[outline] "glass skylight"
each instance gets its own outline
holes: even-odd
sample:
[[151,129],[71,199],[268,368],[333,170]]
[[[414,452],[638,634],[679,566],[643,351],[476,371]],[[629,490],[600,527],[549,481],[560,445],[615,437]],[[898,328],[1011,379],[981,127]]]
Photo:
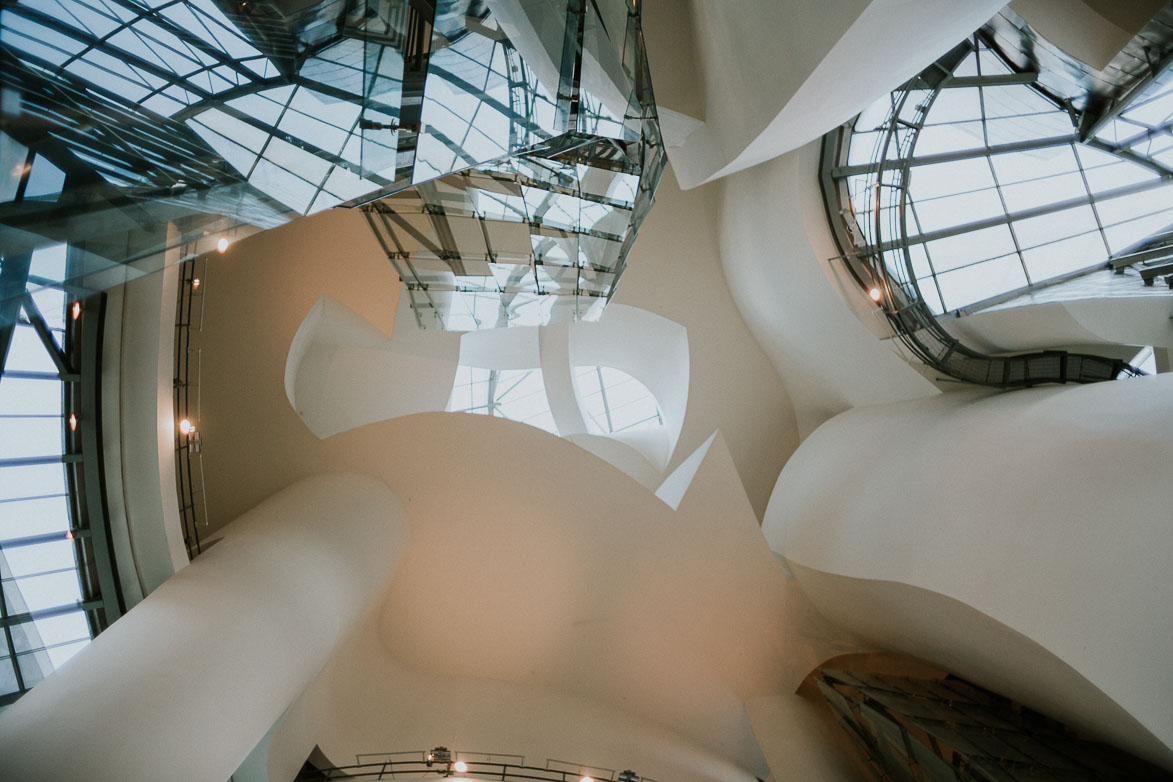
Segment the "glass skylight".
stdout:
[[[402,0],[352,3],[324,0],[290,10],[264,0],[238,4],[226,15],[215,0],[18,0],[0,6],[0,41],[6,58],[4,116],[21,142],[1,149],[3,162],[19,167],[30,150],[43,162],[25,178],[0,179],[0,211],[11,202],[44,197],[66,182],[85,218],[58,219],[49,208],[20,215],[35,232],[40,217],[75,245],[118,264],[134,260],[136,273],[203,236],[250,224],[264,229],[336,205],[387,197],[464,171],[477,170],[499,180],[487,190],[503,199],[485,211],[505,210],[533,228],[527,247],[508,247],[510,255],[463,235],[437,237],[420,252],[387,247],[420,312],[419,325],[456,330],[596,317],[612,294],[637,230],[652,201],[665,162],[640,35],[638,8],[622,0],[601,0],[576,7],[564,3],[431,5]],[[417,195],[429,214],[441,216],[449,205],[421,190]],[[570,301],[542,301],[551,294]]]
[[458,369],[451,396],[446,411],[461,412],[499,417],[527,424],[556,435],[558,431],[551,412],[540,369],[518,370],[492,370],[461,365]]
[[658,404],[648,388],[635,378],[616,368],[597,366],[581,366],[575,368],[575,379],[584,417],[589,433],[600,435],[612,435],[624,432],[655,428],[663,425],[663,420]]
[[[0,593],[3,599],[3,641],[0,645],[0,709],[55,670],[91,641],[91,627],[79,577],[65,452],[65,436],[68,426],[64,383],[43,341],[27,316],[13,322],[11,342],[0,369]],[[60,283],[65,276],[65,245],[42,248],[31,256],[0,257],[0,279],[6,283],[27,277],[25,287],[40,314],[55,350],[64,348],[68,298]],[[0,327],[19,311],[19,299],[0,303]]]
[[[881,250],[889,267],[901,279],[914,278],[926,305],[939,314],[1104,266],[1106,260],[1133,252],[1153,235],[1173,230],[1173,90],[1167,73],[1087,143],[1078,141],[1071,114],[1014,72],[979,40],[937,90],[914,90],[900,106],[900,125],[887,149],[881,149],[898,92],[884,98],[856,118],[846,164],[834,173],[846,181],[858,245]],[[873,166],[883,160],[885,182],[877,189]],[[896,187],[908,197],[902,213]]]

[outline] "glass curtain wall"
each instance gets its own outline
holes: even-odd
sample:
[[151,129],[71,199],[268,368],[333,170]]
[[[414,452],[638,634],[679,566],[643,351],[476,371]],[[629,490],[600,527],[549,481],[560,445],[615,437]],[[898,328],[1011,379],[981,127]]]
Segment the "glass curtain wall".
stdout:
[[0,306],[0,594],[3,637],[0,641],[0,708],[5,707],[80,651],[116,612],[108,612],[92,571],[97,568],[94,544],[79,493],[84,492],[85,413],[79,390],[82,368],[77,364],[83,304],[66,290],[67,251],[65,246],[45,247],[29,255],[0,256],[0,288],[7,294]]
[[[925,303],[937,314],[971,306],[999,296],[1103,268],[1109,259],[1127,255],[1173,229],[1173,78],[1167,70],[1114,119],[1086,141],[1078,141],[1075,112],[1034,87],[1032,74],[1016,73],[978,37],[936,87],[893,93],[860,114],[853,124],[846,164],[835,168],[832,176],[846,182],[857,245],[881,250],[894,274],[914,280]],[[902,221],[892,216],[900,207],[887,183],[877,187],[873,171],[881,162],[886,169],[906,171],[901,193],[905,201]],[[899,101],[901,128],[889,137],[887,123]]]

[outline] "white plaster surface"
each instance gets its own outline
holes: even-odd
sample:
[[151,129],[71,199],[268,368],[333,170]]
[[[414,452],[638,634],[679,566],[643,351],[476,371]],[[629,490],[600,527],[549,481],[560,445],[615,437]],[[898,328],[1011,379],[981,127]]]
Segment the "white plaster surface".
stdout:
[[[1052,387],[1002,393],[958,392],[929,399],[852,410],[826,423],[800,447],[780,477],[763,528],[772,549],[797,565],[835,575],[907,584],[960,602],[1044,648],[1127,712],[1157,739],[1145,752],[1173,768],[1173,708],[1167,695],[1173,691],[1173,586],[1166,555],[1173,547],[1173,528],[1168,524],[1173,488],[1160,471],[1173,457],[1173,376],[1159,375],[1076,387]],[[1012,654],[997,661],[1009,696],[1033,687],[1031,667]],[[1068,706],[1070,711],[1122,743],[1131,740],[1089,702]],[[993,637],[972,624],[957,641],[979,649]],[[924,612],[925,637],[942,639],[938,619]]]
[[54,674],[0,714],[0,779],[21,781],[103,779],[137,782],[222,782],[230,776],[309,683],[353,624],[382,593],[407,543],[407,521],[395,495],[380,480],[356,475],[332,474],[306,479],[273,496],[228,526],[220,542],[149,595]]

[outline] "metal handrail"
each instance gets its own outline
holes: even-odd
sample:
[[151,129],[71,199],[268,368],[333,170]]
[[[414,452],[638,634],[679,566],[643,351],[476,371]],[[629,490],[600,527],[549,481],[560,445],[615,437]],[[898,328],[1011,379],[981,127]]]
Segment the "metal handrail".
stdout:
[[[499,780],[505,782],[578,782],[588,775],[595,782],[616,782],[619,778],[614,771],[591,766],[582,766],[576,769],[561,769],[545,767],[526,765],[523,757],[499,754],[452,752],[452,763],[434,762],[430,764],[426,761],[427,753],[423,751],[390,753],[367,753],[357,756],[357,759],[380,757],[385,759],[363,761],[351,765],[322,768],[304,768],[293,782],[319,782],[323,780],[344,779],[356,782],[368,782],[435,775],[440,778],[479,780]],[[473,759],[474,755],[518,758],[520,762],[502,762]],[[467,771],[459,772],[452,767],[458,759],[467,765]],[[637,777],[638,782],[656,782],[653,778]],[[608,776],[597,775],[600,771],[608,771]],[[412,756],[407,759],[393,759],[405,755]]]

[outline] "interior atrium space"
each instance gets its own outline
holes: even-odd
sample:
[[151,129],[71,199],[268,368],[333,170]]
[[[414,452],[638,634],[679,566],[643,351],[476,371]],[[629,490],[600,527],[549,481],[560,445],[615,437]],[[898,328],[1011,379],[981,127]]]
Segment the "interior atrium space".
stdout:
[[0,781],[287,782],[460,779],[512,782],[876,782],[1173,780],[1173,419],[1173,3],[1148,0],[229,0],[8,0],[0,10]]

